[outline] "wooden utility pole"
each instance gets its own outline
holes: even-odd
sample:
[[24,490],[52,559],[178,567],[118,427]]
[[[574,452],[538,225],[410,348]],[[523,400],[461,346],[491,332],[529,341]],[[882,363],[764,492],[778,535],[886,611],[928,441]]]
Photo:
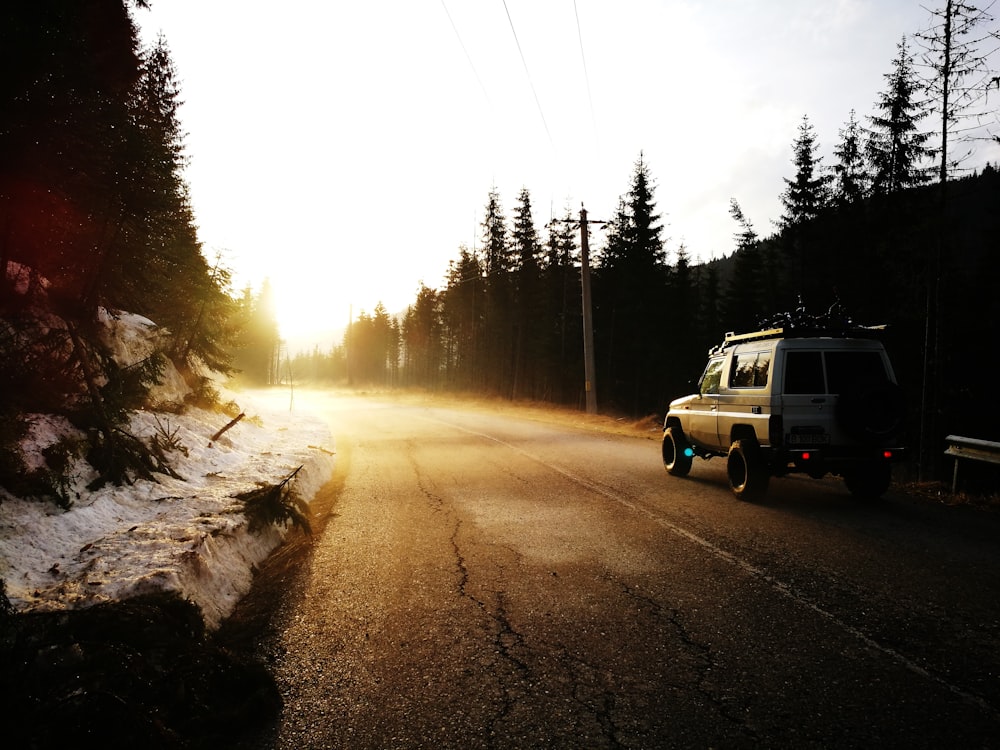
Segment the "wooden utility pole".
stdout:
[[[589,224],[605,225],[609,222],[602,220],[588,220],[586,210],[581,202],[580,217],[579,221],[581,233],[581,276],[585,379],[586,409],[587,414],[597,414],[596,385],[591,293],[589,253]],[[552,222],[573,223],[565,219],[553,219]]]
[[588,225],[587,212],[581,203],[580,217],[581,239],[581,276],[585,377],[586,409],[587,414],[597,414],[594,347],[589,258]]

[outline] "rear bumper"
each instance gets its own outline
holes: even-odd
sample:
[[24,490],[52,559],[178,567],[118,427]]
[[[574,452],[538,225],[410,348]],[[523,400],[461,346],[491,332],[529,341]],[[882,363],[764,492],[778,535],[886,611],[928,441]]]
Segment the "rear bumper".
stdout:
[[772,471],[776,474],[800,471],[819,476],[828,473],[838,474],[853,467],[895,463],[905,459],[908,450],[903,447],[885,446],[841,447],[819,446],[811,447],[800,446],[795,448],[772,449],[769,454]]

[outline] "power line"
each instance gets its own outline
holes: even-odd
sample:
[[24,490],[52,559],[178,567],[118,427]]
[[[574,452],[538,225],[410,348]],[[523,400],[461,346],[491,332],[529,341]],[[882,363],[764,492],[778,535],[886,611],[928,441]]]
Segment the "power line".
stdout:
[[444,1],[445,0],[441,0],[441,3],[462,49],[471,68],[478,82],[491,109],[493,108],[488,92],[480,76],[464,43],[456,25]]
[[595,134],[595,138],[599,141],[596,119],[589,77],[583,43],[578,10],[576,0],[574,0],[574,13],[575,13],[581,57],[583,68],[593,126]]
[[531,89],[545,130],[554,151],[555,151],[555,146],[550,132],[536,91],[522,50],[516,32],[506,1],[502,0],[508,19],[525,71]]

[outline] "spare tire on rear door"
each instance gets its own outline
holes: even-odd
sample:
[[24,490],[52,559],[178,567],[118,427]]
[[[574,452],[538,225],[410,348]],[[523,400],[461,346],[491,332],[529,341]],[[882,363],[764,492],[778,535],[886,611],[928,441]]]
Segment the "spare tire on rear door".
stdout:
[[894,436],[902,426],[904,413],[902,392],[899,386],[887,380],[865,381],[854,384],[839,395],[836,410],[838,423],[849,435],[857,439],[873,442],[883,441]]

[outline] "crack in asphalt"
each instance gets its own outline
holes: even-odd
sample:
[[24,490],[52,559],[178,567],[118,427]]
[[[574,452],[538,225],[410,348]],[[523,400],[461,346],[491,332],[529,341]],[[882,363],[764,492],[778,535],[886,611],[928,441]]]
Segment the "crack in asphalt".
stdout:
[[[473,603],[494,627],[492,644],[499,659],[505,661],[521,674],[523,681],[530,682],[531,669],[524,661],[513,653],[514,648],[522,648],[530,651],[523,636],[511,625],[507,612],[507,604],[505,592],[501,591],[492,592],[496,599],[496,611],[492,612],[488,604],[468,590],[469,572],[464,555],[457,539],[462,526],[462,519],[456,519],[450,540],[458,573],[457,591],[459,596]],[[499,670],[494,676],[501,695],[500,705],[487,725],[487,736],[493,738],[497,736],[496,728],[512,711],[517,702],[514,690]]]
[[[745,718],[737,714],[727,701],[707,685],[709,673],[716,666],[711,647],[695,638],[688,629],[679,610],[665,606],[655,599],[641,593],[623,581],[620,581],[610,576],[607,577],[619,586],[624,596],[647,606],[651,611],[651,615],[655,621],[666,621],[678,635],[680,642],[693,651],[696,656],[697,692],[716,707],[719,715],[741,730],[751,739],[757,739],[757,733],[747,725]],[[678,684],[678,689],[686,686]]]
[[603,737],[611,748],[619,748],[624,747],[618,737],[618,728],[613,717],[615,706],[615,693],[608,689],[597,689],[601,682],[602,670],[592,664],[581,656],[572,653],[566,645],[560,644],[556,658],[566,673],[571,677],[573,686],[571,698],[574,702],[592,716],[600,727]]
[[[447,499],[431,490],[417,462],[412,447],[407,452],[416,478],[419,491],[424,497],[433,513],[445,513],[455,518],[454,525],[449,541],[451,546],[458,576],[456,591],[460,597],[471,602],[493,626],[492,647],[499,660],[508,663],[524,682],[530,684],[531,672],[529,665],[515,654],[516,649],[530,650],[522,634],[513,627],[508,616],[506,592],[499,590],[491,592],[495,599],[495,610],[491,611],[490,604],[469,592],[468,588],[470,573],[458,540],[463,522]],[[513,710],[517,703],[516,690],[505,677],[502,670],[491,670],[494,674],[496,684],[501,696],[500,704],[487,726],[487,737],[496,738],[496,728]]]

